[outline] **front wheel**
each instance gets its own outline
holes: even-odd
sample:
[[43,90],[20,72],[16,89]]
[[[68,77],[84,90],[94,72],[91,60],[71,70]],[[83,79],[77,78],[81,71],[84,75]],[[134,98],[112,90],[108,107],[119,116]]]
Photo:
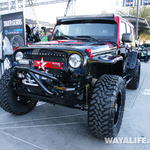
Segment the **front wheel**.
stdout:
[[125,103],[125,84],[123,79],[122,78],[122,77],[115,75],[102,75],[98,80],[95,85],[89,104],[88,113],[88,123],[90,131],[93,135],[99,138],[112,137],[118,136],[117,135],[120,129],[122,122],[123,115]]
[[30,100],[30,99],[25,97],[21,97],[15,92],[8,87],[8,84],[10,76],[10,71],[11,69],[7,70],[5,70],[4,74],[3,74],[1,79],[0,80],[1,85],[0,92],[1,97],[0,98],[0,104],[3,109],[8,112],[16,115],[22,115],[27,113],[31,111],[36,105],[37,101],[35,100]]
[[128,83],[127,88],[130,89],[137,89],[139,85],[140,77],[140,60],[137,59],[135,68],[133,69],[127,69],[127,74],[130,74],[132,78],[132,80]]

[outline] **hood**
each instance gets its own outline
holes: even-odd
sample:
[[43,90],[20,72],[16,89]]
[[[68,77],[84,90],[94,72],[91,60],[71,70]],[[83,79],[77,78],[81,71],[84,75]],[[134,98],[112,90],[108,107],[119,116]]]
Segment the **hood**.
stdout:
[[59,44],[69,46],[82,45],[92,44],[94,42],[85,42],[81,40],[53,40],[53,41],[39,42],[35,44],[42,45],[61,45]]
[[102,41],[91,41],[89,42],[81,40],[52,40],[54,41],[49,41],[43,42],[33,43],[35,44],[31,46],[37,46],[51,48],[56,48],[56,47],[60,49],[62,49],[62,48],[75,50],[76,48],[76,50],[85,51],[85,49],[91,49],[92,51],[92,53],[97,53],[103,51],[107,51],[113,49],[117,47],[117,44],[112,42]]

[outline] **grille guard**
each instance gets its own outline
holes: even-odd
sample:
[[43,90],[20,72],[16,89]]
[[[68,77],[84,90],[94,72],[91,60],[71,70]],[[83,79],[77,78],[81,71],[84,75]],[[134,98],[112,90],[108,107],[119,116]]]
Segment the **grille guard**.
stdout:
[[44,73],[40,71],[30,68],[26,67],[15,66],[13,70],[13,72],[9,82],[8,87],[10,87],[11,89],[12,85],[12,84],[15,78],[18,71],[22,71],[27,73],[35,80],[36,84],[38,84],[40,88],[44,90],[47,94],[51,95],[52,96],[57,94],[55,93],[53,93],[48,90],[41,82],[36,76],[35,74],[45,77],[52,80],[62,86],[63,86],[63,83],[59,80],[53,76],[49,74]]

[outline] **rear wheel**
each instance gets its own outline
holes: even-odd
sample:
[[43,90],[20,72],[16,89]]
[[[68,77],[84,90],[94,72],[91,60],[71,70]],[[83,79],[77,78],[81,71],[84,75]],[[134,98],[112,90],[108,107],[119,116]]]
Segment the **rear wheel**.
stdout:
[[135,68],[133,69],[127,69],[127,74],[130,74],[132,78],[132,80],[128,83],[127,88],[132,89],[137,89],[139,85],[140,77],[140,60],[137,59]]
[[102,75],[98,80],[95,85],[90,102],[89,101],[88,117],[88,121],[90,132],[95,136],[99,138],[110,137],[116,137],[120,129],[122,122],[123,115],[125,103],[125,84],[123,79],[122,78],[122,77],[115,75]]
[[15,92],[11,90],[8,86],[10,75],[10,71],[11,69],[7,70],[5,70],[4,75],[3,73],[0,83],[1,81],[1,87],[0,92],[1,98],[0,96],[1,100],[1,107],[6,111],[13,114],[18,115],[22,115],[27,113],[31,111],[36,105],[37,101],[31,100],[30,99],[25,97],[21,97]]

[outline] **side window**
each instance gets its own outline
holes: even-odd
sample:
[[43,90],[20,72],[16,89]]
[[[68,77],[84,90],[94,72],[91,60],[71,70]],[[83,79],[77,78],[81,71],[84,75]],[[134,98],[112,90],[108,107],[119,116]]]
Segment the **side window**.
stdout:
[[124,33],[126,33],[126,23],[122,21],[120,23],[120,43],[121,41],[123,32]]
[[132,31],[130,25],[127,25],[127,33],[132,33]]
[[133,41],[132,46],[135,46],[135,34],[133,26],[131,29],[132,29]]

